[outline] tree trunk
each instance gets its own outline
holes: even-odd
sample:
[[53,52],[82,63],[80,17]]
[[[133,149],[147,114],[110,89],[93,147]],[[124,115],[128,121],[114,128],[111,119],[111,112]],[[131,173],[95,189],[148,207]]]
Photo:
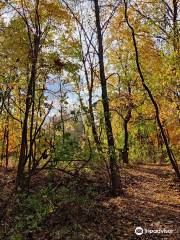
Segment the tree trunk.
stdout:
[[161,132],[158,128],[157,130],[157,136],[158,146],[158,150],[162,151],[161,152],[160,161],[159,162],[160,164],[164,164],[165,162],[166,155],[163,148],[163,141]]
[[92,132],[95,144],[96,144],[97,149],[100,154],[102,150],[98,135],[95,123],[94,112],[93,113],[92,98],[92,92],[93,91],[89,92],[89,109],[90,119]]
[[122,153],[123,163],[127,164],[129,163],[128,156],[128,149],[129,151],[128,144],[128,134],[129,136],[128,129],[128,123],[125,119],[124,122],[124,147]]
[[164,143],[166,147],[166,150],[170,161],[175,172],[177,177],[180,179],[180,173],[177,162],[176,161],[171,150],[166,136],[165,131],[161,122],[159,110],[158,104],[157,104],[155,99],[151,91],[147,85],[145,81],[144,76],[142,72],[139,59],[139,55],[136,41],[134,28],[133,28],[129,22],[128,16],[127,13],[127,4],[126,0],[124,0],[125,6],[125,17],[127,24],[131,31],[132,35],[135,52],[136,62],[137,67],[140,77],[142,84],[150,99],[154,107],[156,115],[157,122],[161,132]]
[[[6,137],[6,170],[8,168],[9,162],[9,114],[7,114],[7,122]],[[8,103],[7,107],[10,108],[10,94],[8,97],[8,102],[7,105]]]
[[37,60],[39,51],[40,37],[36,36],[35,35],[34,44],[34,48],[32,51],[32,63],[30,80],[29,80],[27,93],[26,98],[26,105],[24,119],[22,129],[22,134],[20,152],[18,168],[16,180],[16,188],[18,187],[23,188],[25,184],[24,179],[24,171],[28,158],[31,159],[32,151],[32,130],[33,121],[34,109],[32,109],[31,123],[30,132],[30,146],[29,155],[28,152],[28,143],[27,139],[28,127],[28,119],[31,111],[31,107],[35,100],[35,86],[37,70]]
[[60,90],[60,99],[61,103],[60,108],[61,124],[62,134],[62,143],[64,147],[65,141],[65,125],[63,113],[64,109],[63,107],[64,107],[63,103],[64,99],[65,101],[63,93],[62,84],[61,79],[60,82],[60,86],[59,84]]
[[133,104],[131,98],[131,88],[129,83],[128,89],[129,99],[128,110],[126,115],[124,119],[123,118],[124,122],[124,146],[122,154],[123,162],[126,164],[130,163],[129,162],[129,158],[128,153],[129,149],[129,145],[128,141],[129,139],[128,124],[130,120],[132,115],[131,116]]
[[[7,115],[5,123],[5,127],[3,135],[3,139],[2,148],[1,159],[3,162],[4,155],[5,157],[5,166],[6,170],[7,170],[9,162],[9,115],[7,112]],[[8,96],[7,106],[8,110],[10,106],[10,96]]]
[[22,134],[21,141],[20,153],[19,160],[18,168],[16,180],[16,188],[18,187],[23,188],[25,183],[24,182],[24,172],[25,166],[27,162],[28,158],[28,144],[27,140],[28,126],[28,120],[32,103],[33,92],[33,82],[35,81],[36,77],[36,62],[38,61],[35,61],[32,66],[30,81],[29,81],[27,94],[26,97],[26,106],[24,119],[23,124]]
[[6,132],[6,171],[8,169],[9,161],[9,125]]
[[[24,118],[22,126],[22,133],[20,151],[18,169],[16,179],[16,190],[19,186],[22,190],[24,188],[26,183],[25,182],[24,173],[26,164],[28,159],[29,159],[30,162],[31,160],[33,153],[33,146],[34,142],[33,137],[33,128],[34,116],[34,112],[35,104],[34,106],[35,96],[35,87],[36,83],[37,67],[37,63],[38,57],[40,50],[40,42],[42,34],[39,21],[40,20],[39,15],[39,0],[35,0],[34,19],[34,27],[35,33],[30,32],[30,23],[25,19],[27,18],[23,18],[25,24],[27,28],[30,48],[30,53],[31,71],[30,78],[28,82],[28,85],[26,97],[25,110]],[[29,118],[31,112],[30,136],[30,146],[28,150],[28,139],[27,141],[28,133],[28,120]],[[31,161],[30,163],[29,161],[29,166],[31,165]]]
[[[85,77],[88,91],[89,97],[88,101],[89,109],[89,114],[88,118],[90,122],[91,126],[92,133],[94,141],[96,145],[96,147],[99,153],[101,154],[102,151],[100,141],[98,135],[98,133],[96,127],[94,113],[93,109],[92,98],[94,83],[94,74],[93,65],[91,61],[91,59],[89,65],[90,69],[90,76],[89,78],[88,71],[86,65],[86,59],[85,55],[83,51],[83,45],[81,33],[79,32],[80,39],[82,51],[81,50],[82,57],[82,61],[84,69]],[[90,46],[87,46],[88,50],[88,54],[90,60],[91,58],[91,55],[89,49]],[[83,106],[81,99],[80,100],[81,106]]]
[[7,126],[5,126],[3,134],[3,139],[1,151],[1,160],[3,163],[4,154],[5,150],[6,138],[6,134],[7,128],[6,130]]
[[100,18],[99,5],[98,0],[94,0],[95,9],[96,27],[97,32],[98,48],[98,54],[99,62],[100,76],[102,95],[102,102],[104,111],[105,127],[108,143],[108,149],[110,165],[111,177],[111,185],[112,195],[116,195],[122,190],[121,187],[120,177],[118,173],[118,169],[115,151],[114,140],[111,122],[110,117],[109,103],[107,89],[107,80],[105,75],[104,62],[104,58],[103,41],[101,29]]

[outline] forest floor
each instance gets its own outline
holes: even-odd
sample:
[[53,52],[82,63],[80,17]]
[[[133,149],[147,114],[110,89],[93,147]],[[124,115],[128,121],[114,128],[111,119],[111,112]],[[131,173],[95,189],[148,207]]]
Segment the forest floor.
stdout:
[[[54,183],[53,192],[51,184],[51,190],[47,191],[49,177],[43,175],[37,176],[32,180],[31,195],[28,200],[22,200],[22,196],[14,197],[11,192],[13,184],[14,170],[8,173],[0,172],[0,205],[2,222],[0,228],[0,238],[3,240],[9,239],[14,240],[37,240],[84,240],[125,240],[148,239],[178,240],[180,235],[178,228],[180,225],[180,214],[179,183],[175,180],[170,166],[161,166],[154,164],[148,165],[136,165],[124,167],[120,170],[122,174],[122,180],[124,188],[124,195],[114,198],[109,196],[105,182],[105,174],[99,170],[88,175],[92,176],[88,178],[84,174],[77,180],[63,175],[57,185],[57,178],[50,181]],[[146,230],[165,230],[170,230],[171,233],[145,233]],[[135,234],[135,227],[142,227],[144,232],[140,237]],[[9,201],[9,206],[5,203]]]

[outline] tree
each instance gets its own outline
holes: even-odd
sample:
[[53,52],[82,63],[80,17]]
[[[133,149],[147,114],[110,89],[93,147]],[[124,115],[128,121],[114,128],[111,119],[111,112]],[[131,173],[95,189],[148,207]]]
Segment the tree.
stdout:
[[102,102],[104,111],[104,115],[106,132],[108,143],[108,147],[110,166],[111,175],[112,193],[114,195],[116,195],[121,188],[120,181],[118,174],[118,169],[116,160],[115,147],[113,133],[112,129],[110,112],[108,95],[107,90],[107,79],[105,75],[104,60],[103,38],[100,18],[100,9],[98,0],[94,0],[94,7],[96,23],[97,38],[98,46],[99,69],[100,78],[102,94]]
[[[52,108],[52,103],[46,108],[45,96],[44,94],[46,90],[45,86],[49,73],[55,69],[57,70],[56,58],[55,54],[47,51],[49,46],[54,44],[53,39],[54,38],[52,34],[59,31],[58,25],[59,23],[65,26],[69,25],[67,12],[60,6],[58,1],[36,1],[12,1],[4,2],[4,6],[12,11],[12,17],[7,28],[11,25],[12,28],[16,26],[15,37],[16,35],[15,41],[10,48],[10,49],[14,48],[15,42],[21,41],[22,45],[19,49],[23,52],[22,57],[16,57],[14,70],[15,75],[19,77],[20,87],[20,95],[24,97],[25,105],[21,108],[22,101],[18,107],[20,112],[22,132],[21,133],[21,139],[19,160],[16,183],[16,187],[24,188],[25,183],[25,167],[28,161],[28,170],[30,175],[31,170],[36,168],[42,156],[38,152],[38,148],[36,142],[39,138],[41,130],[47,116]],[[14,89],[13,94],[16,93]],[[65,30],[61,32],[64,33]]]
[[128,2],[124,1],[125,7],[125,17],[127,24],[131,31],[132,35],[133,42],[135,50],[135,56],[137,67],[141,80],[142,84],[150,99],[154,107],[157,121],[159,127],[165,144],[167,152],[169,158],[173,168],[178,178],[180,179],[180,174],[179,170],[178,165],[170,148],[168,142],[163,126],[161,122],[159,108],[157,103],[150,89],[147,85],[145,81],[145,79],[141,69],[139,58],[139,55],[137,45],[134,28],[132,26],[129,21],[128,15],[127,12],[127,3]]

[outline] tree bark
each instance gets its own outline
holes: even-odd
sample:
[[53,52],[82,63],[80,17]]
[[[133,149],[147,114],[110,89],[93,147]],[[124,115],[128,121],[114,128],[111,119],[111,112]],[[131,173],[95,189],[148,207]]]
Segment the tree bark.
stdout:
[[63,107],[63,101],[65,100],[63,95],[62,84],[60,79],[60,99],[61,103],[60,108],[61,124],[62,134],[62,143],[64,147],[65,141],[65,124],[64,120],[63,111],[64,110]]
[[92,65],[91,68],[91,82],[92,83],[88,84],[89,100],[88,99],[89,107],[90,120],[91,124],[92,132],[94,140],[95,143],[98,151],[100,154],[102,151],[101,144],[99,139],[97,129],[96,127],[94,114],[92,101],[93,85],[94,81],[93,72]]
[[127,115],[124,120],[124,144],[122,155],[123,161],[123,163],[127,164],[129,163],[129,159],[128,154],[129,148],[128,144],[129,145],[128,141],[129,139],[128,124],[131,117],[131,109],[129,109]]
[[[81,51],[83,67],[84,67],[84,71],[85,75],[86,83],[88,91],[89,99],[88,97],[89,116],[87,116],[89,120],[90,121],[93,138],[96,145],[96,147],[99,153],[103,152],[102,151],[101,144],[99,139],[97,130],[95,122],[92,99],[93,95],[94,81],[94,74],[93,65],[91,59],[90,49],[90,45],[87,44],[87,41],[85,41],[87,49],[87,53],[85,54],[84,53],[83,48],[83,44],[82,39],[81,32],[79,32],[81,47],[82,51]],[[85,55],[87,56],[89,57],[89,65],[90,71],[90,75],[89,77],[88,72],[86,64],[86,59]],[[83,106],[82,101],[80,101],[82,106]],[[87,38],[86,35],[85,38]]]
[[89,99],[89,109],[90,119],[92,132],[94,140],[95,143],[97,148],[98,152],[101,152],[102,151],[101,144],[99,140],[99,139],[95,123],[94,112],[93,113],[92,98],[90,94]]
[[104,113],[105,124],[105,128],[107,137],[108,145],[108,149],[110,165],[111,177],[111,185],[112,195],[117,195],[122,190],[121,187],[120,176],[119,176],[117,163],[115,151],[114,140],[111,122],[110,118],[112,117],[110,115],[109,102],[107,90],[107,80],[105,75],[104,60],[103,39],[102,35],[102,31],[100,21],[100,17],[99,4],[98,0],[94,0],[95,11],[96,27],[97,32],[98,48],[99,68],[100,72],[100,76],[102,95],[102,101]]
[[130,163],[129,162],[129,139],[128,124],[130,120],[132,115],[131,116],[133,104],[131,98],[131,91],[130,82],[128,88],[129,99],[128,110],[126,115],[124,119],[123,118],[124,122],[124,146],[122,154],[123,162],[126,164]]
[[6,138],[6,134],[7,128],[6,130],[7,126],[5,126],[3,134],[3,138],[1,152],[1,160],[3,163],[4,154],[5,150]]
[[[33,24],[28,22],[26,17],[22,19],[26,22],[25,23],[27,28],[30,48],[30,52],[31,70],[30,78],[28,83],[28,87],[26,97],[25,111],[24,118],[22,126],[22,133],[20,151],[19,159],[18,168],[16,179],[16,190],[19,186],[22,189],[26,186],[24,174],[26,164],[29,158],[29,167],[31,167],[31,161],[33,154],[33,142],[34,144],[33,135],[33,124],[34,120],[35,96],[35,89],[36,83],[37,67],[38,57],[40,49],[41,32],[39,18],[39,14],[38,10],[39,6],[39,0],[36,0],[35,4],[34,15],[34,27],[35,33],[30,32],[30,24]],[[27,141],[28,133],[28,120],[30,116],[30,112],[31,113],[30,134],[30,141],[29,150],[28,147],[28,139]]]
[[8,169],[9,163],[9,119],[8,122],[6,133],[6,171]]
[[25,166],[27,162],[28,158],[28,143],[27,139],[28,127],[28,120],[32,103],[32,101],[35,99],[32,99],[33,95],[33,86],[34,82],[36,79],[36,72],[37,56],[32,66],[31,73],[30,81],[29,81],[27,94],[26,97],[26,106],[23,124],[22,134],[21,141],[20,153],[19,160],[17,175],[16,180],[16,188],[18,187],[23,188],[25,183],[24,182],[24,172]]

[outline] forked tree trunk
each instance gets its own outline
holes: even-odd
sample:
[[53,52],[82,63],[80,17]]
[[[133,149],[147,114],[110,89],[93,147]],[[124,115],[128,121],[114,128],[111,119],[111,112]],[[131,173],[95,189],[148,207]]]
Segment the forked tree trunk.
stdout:
[[[25,182],[24,173],[26,164],[28,159],[31,161],[32,156],[33,152],[32,147],[33,149],[33,143],[32,134],[33,128],[32,130],[33,125],[34,105],[32,110],[31,112],[31,107],[35,100],[35,86],[37,71],[37,64],[39,51],[40,41],[40,36],[36,35],[34,37],[34,46],[32,50],[32,63],[30,79],[28,84],[28,88],[26,98],[26,102],[24,119],[22,129],[22,134],[20,152],[18,168],[16,180],[16,189],[19,187],[23,189],[26,183]],[[30,146],[28,150],[28,142],[27,138],[28,132],[28,120],[31,113],[30,137]]]
[[33,95],[33,88],[34,82],[36,79],[36,72],[37,56],[36,59],[32,66],[30,81],[29,81],[27,94],[26,97],[26,106],[23,124],[22,134],[21,141],[20,153],[19,160],[17,175],[16,180],[16,188],[19,188],[17,187],[23,188],[25,184],[24,180],[24,174],[25,166],[27,162],[28,158],[28,143],[27,139],[28,129],[28,120],[31,108],[32,102],[35,99],[32,99]]
[[[34,142],[33,137],[33,126],[34,120],[35,102],[35,86],[36,84],[37,66],[38,57],[40,50],[41,31],[40,26],[41,26],[39,22],[40,18],[39,17],[39,0],[36,0],[35,3],[34,15],[34,19],[35,33],[32,34],[29,29],[30,29],[30,24],[32,24],[28,22],[26,18],[23,18],[27,28],[30,47],[30,51],[31,55],[30,57],[31,63],[31,72],[27,90],[25,107],[25,111],[24,118],[22,126],[22,133],[20,151],[18,167],[17,175],[16,180],[16,190],[19,186],[22,189],[26,186],[24,174],[25,176],[25,167],[28,160],[29,158],[29,169],[31,166],[31,161],[33,157],[33,146]],[[28,145],[28,128],[30,115],[31,115],[30,132],[30,142]],[[28,146],[29,144],[29,148],[28,150]],[[30,168],[29,171],[30,173]]]

